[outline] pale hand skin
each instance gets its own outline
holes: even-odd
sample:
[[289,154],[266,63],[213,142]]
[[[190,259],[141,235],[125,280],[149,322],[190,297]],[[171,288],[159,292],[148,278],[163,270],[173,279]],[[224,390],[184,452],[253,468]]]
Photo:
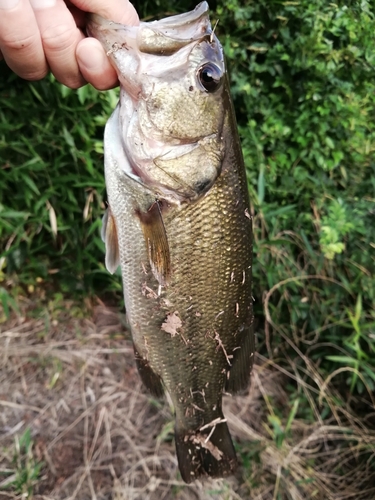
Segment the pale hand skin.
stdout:
[[139,21],[138,14],[129,0],[0,0],[0,61],[3,57],[8,66],[21,77],[28,80],[40,80],[51,71],[60,82],[71,88],[79,88],[88,82],[101,91],[117,86],[117,76],[100,43],[95,39],[85,37],[85,12],[93,12],[113,21],[129,25],[137,25]]

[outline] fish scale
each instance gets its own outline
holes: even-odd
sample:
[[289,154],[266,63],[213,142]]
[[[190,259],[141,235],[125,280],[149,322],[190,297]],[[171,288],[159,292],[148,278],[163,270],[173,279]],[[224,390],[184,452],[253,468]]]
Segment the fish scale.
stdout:
[[[163,61],[172,66],[175,60],[182,72],[180,86],[177,73],[173,81],[180,91],[165,96],[165,81],[170,75],[170,69],[164,75],[159,66],[154,81],[151,69],[143,86],[142,73],[131,75],[131,81],[118,69],[122,88],[119,105],[107,123],[104,140],[106,185],[110,210],[104,225],[103,236],[106,243],[106,265],[111,272],[121,265],[126,310],[132,335],[138,369],[145,386],[158,397],[167,389],[176,412],[175,436],[177,456],[182,477],[187,483],[203,475],[218,477],[232,473],[236,466],[236,455],[222,410],[223,391],[235,392],[247,388],[253,359],[254,347],[251,280],[252,250],[252,231],[245,171],[220,45],[210,28],[205,1],[192,12],[153,23],[142,23],[138,29],[115,25],[93,15],[89,31],[103,43],[114,65],[132,55],[152,67],[152,57],[158,57],[157,47],[151,47],[151,41],[162,39]],[[170,141],[171,112],[178,117],[182,108],[189,124],[178,123],[178,134],[185,146],[181,150],[178,140]],[[165,26],[169,26],[175,22],[174,34],[188,30],[191,38],[173,39],[169,51]],[[207,125],[196,135],[193,124],[202,114],[200,104],[212,114],[205,116]],[[196,81],[202,70],[206,71],[204,82],[210,84],[216,77],[219,83],[206,90]],[[195,52],[183,72],[179,55],[179,44],[184,55]],[[162,151],[163,132],[167,146],[161,160],[150,160],[153,151]],[[152,140],[152,122],[146,122],[150,116],[159,123]],[[186,101],[198,99],[198,106],[192,106],[190,118]],[[160,174],[161,165],[169,171],[166,177]],[[134,95],[134,84],[140,85],[138,97]],[[177,101],[159,105],[167,98]],[[147,37],[142,39],[142,30],[147,28]],[[207,128],[207,137],[198,137]],[[147,54],[138,51],[139,43]],[[138,109],[143,109],[141,124]],[[196,82],[193,94],[190,82]],[[169,175],[171,184],[166,184]]]

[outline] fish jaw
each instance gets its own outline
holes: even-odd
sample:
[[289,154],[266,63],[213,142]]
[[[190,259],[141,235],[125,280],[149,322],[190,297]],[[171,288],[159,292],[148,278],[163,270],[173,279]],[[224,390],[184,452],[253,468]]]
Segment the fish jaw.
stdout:
[[130,48],[136,49],[136,41],[138,26],[126,26],[106,19],[97,14],[88,14],[88,20],[87,31],[89,35],[100,41],[110,61],[116,70],[121,84],[132,97],[136,100],[141,88],[136,82],[132,75],[136,74],[138,61],[134,57],[132,52],[128,53]]
[[[209,8],[207,2],[201,2],[193,11],[169,17],[158,21],[148,22],[141,22],[139,26],[134,27],[125,25],[108,20],[97,14],[92,13],[88,14],[88,34],[98,39],[112,60],[116,60],[116,53],[119,47],[115,47],[120,39],[125,38],[136,40],[140,51],[146,53],[170,54],[199,37],[203,37],[212,33],[208,12]],[[116,61],[115,66],[119,67]]]
[[[194,41],[211,35],[212,31],[208,15],[208,2],[201,2],[193,11],[149,23],[141,22],[139,26],[128,26],[108,20],[97,14],[88,14],[88,34],[94,37],[100,41],[106,53],[117,72],[120,81],[127,93],[136,99],[141,88],[133,76],[137,71],[140,53],[146,54],[169,55],[190,44]],[[169,64],[171,68],[177,66],[174,58]]]
[[[209,191],[220,174],[223,157],[222,131],[224,116],[222,103],[225,69],[222,47],[212,31],[208,16],[208,4],[202,1],[194,11],[151,23],[142,23],[138,26],[126,26],[106,20],[97,15],[91,15],[87,31],[102,43],[112,64],[117,71],[121,87],[119,122],[119,132],[122,144],[134,177],[148,189],[154,190],[155,196],[173,203],[195,202]],[[202,84],[208,78],[218,80],[217,88],[208,90]]]

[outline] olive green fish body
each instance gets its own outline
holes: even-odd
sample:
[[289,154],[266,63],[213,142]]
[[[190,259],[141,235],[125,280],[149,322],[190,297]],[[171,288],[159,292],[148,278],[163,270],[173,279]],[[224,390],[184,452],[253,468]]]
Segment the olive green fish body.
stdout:
[[[217,477],[229,474],[236,468],[236,456],[222,410],[223,391],[236,392],[246,387],[249,380],[253,356],[251,269],[252,262],[251,223],[245,173],[227,81],[223,72],[221,85],[207,93],[217,94],[210,101],[197,84],[191,88],[202,66],[212,71],[207,55],[211,53],[203,47],[203,59],[187,49],[192,42],[188,37],[173,42],[171,49],[165,38],[171,29],[177,30],[183,20],[177,16],[167,19],[167,33],[154,35],[167,53],[185,50],[189,58],[195,60],[199,70],[187,71],[183,84],[176,83],[175,95],[170,96],[168,105],[158,102],[159,107],[166,107],[168,117],[180,111],[173,100],[181,105],[195,93],[198,107],[203,105],[210,116],[205,127],[190,122],[188,133],[182,124],[167,124],[173,134],[165,139],[169,145],[159,157],[162,161],[147,163],[147,154],[140,160],[143,145],[138,147],[136,155],[129,155],[130,145],[119,131],[135,130],[137,121],[132,113],[124,127],[125,110],[135,103],[122,100],[108,122],[105,133],[105,174],[110,211],[104,224],[103,235],[107,247],[106,264],[112,272],[121,264],[126,309],[131,329],[137,363],[143,382],[154,395],[162,395],[164,386],[173,401],[176,414],[175,437],[180,470],[184,480],[188,482],[206,474]],[[208,32],[210,38],[199,43],[210,45],[213,35],[207,20],[207,6],[203,2],[194,12],[196,24]],[[161,95],[151,91],[142,97],[148,102],[148,119]],[[147,119],[139,126],[147,129],[133,135],[132,140],[148,138]],[[147,32],[146,42],[142,39],[147,51],[152,52],[152,33]],[[159,147],[163,134],[160,130],[149,147]],[[186,110],[198,121],[203,111]],[[137,87],[135,78],[128,86]],[[204,129],[209,129],[208,137],[204,136]],[[184,88],[188,96],[180,96]],[[177,26],[170,28],[175,18]]]

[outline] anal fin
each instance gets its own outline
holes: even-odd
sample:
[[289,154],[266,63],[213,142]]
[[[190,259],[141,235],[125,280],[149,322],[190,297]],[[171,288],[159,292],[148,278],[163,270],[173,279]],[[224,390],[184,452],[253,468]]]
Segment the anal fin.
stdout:
[[163,385],[161,379],[152,369],[149,364],[147,360],[142,357],[139,353],[136,347],[134,346],[135,359],[139,374],[141,378],[143,383],[149,392],[157,398],[161,398],[164,394],[164,390]]
[[162,205],[160,201],[155,201],[146,212],[137,212],[140,221],[147,248],[150,265],[153,273],[159,284],[164,286],[168,284],[171,272],[171,266],[169,246],[166,232],[162,216],[161,207]]

